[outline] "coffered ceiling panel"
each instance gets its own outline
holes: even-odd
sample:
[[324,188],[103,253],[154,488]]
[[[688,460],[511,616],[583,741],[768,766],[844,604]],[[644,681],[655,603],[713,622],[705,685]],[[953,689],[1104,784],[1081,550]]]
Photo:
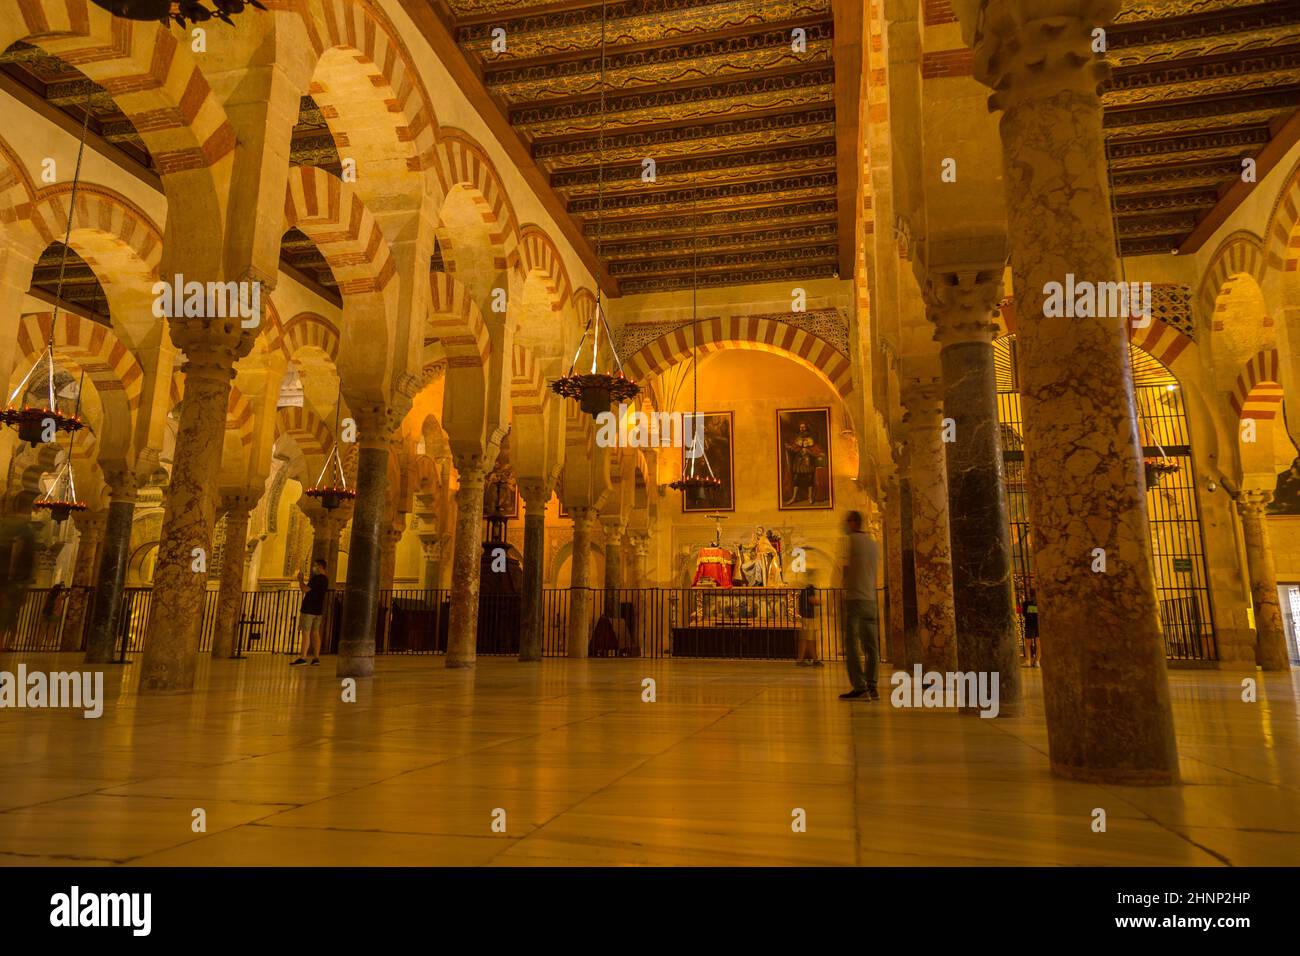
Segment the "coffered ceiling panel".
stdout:
[[[696,253],[701,286],[836,275],[838,262],[836,105],[833,18],[830,0],[625,0],[604,5],[604,80],[602,88],[602,3],[596,2],[527,3],[514,0],[431,0],[496,103],[625,295],[690,286]],[[654,160],[654,179],[649,181],[647,160]],[[795,49],[796,28],[803,42]]]
[[1108,56],[1113,65],[1113,78],[1103,93],[1107,143],[1122,251],[1126,254],[1165,253],[1182,246],[1230,188],[1241,182],[1243,158],[1255,158],[1295,119],[1300,98],[1300,3],[1289,1],[1252,3],[1247,0],[1130,0],[1107,32]]

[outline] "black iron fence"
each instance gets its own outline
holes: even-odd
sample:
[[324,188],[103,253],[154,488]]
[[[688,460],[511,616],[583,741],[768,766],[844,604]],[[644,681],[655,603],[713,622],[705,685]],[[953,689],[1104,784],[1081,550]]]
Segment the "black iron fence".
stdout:
[[[843,591],[821,588],[810,598],[797,589],[761,588],[710,589],[654,588],[585,591],[582,599],[572,590],[547,588],[543,594],[543,657],[566,657],[575,628],[579,628],[591,657],[795,659],[801,639],[812,642],[811,655],[824,661],[842,658]],[[434,654],[446,652],[452,593],[446,589],[396,589],[380,591],[375,636],[377,654]],[[48,589],[30,589],[12,623],[0,636],[0,648],[13,652],[84,648],[94,594],[88,594],[80,625],[69,614],[68,591],[51,603]],[[301,644],[298,619],[302,596],[296,589],[243,592],[236,630],[236,649],[241,653],[297,654]],[[477,654],[517,656],[522,624],[522,604],[520,595],[483,594],[478,601]],[[150,588],[127,588],[125,592],[117,642],[120,655],[142,650],[151,610]],[[330,591],[322,619],[322,651],[329,654],[337,650],[344,592]],[[207,591],[203,616],[200,649],[210,651],[217,619],[217,592]],[[879,647],[883,658],[887,641],[882,629]],[[580,625],[573,619],[576,613],[586,618]],[[65,632],[79,626],[80,634]]]

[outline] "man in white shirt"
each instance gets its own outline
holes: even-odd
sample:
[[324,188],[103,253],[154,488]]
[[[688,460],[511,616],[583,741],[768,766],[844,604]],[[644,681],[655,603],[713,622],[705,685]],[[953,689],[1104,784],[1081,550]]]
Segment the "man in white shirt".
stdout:
[[879,629],[876,590],[879,546],[862,528],[862,515],[857,511],[850,511],[846,517],[846,529],[848,533],[848,556],[843,575],[843,586],[845,593],[845,656],[852,690],[840,695],[841,699],[875,701],[879,699],[877,688]]

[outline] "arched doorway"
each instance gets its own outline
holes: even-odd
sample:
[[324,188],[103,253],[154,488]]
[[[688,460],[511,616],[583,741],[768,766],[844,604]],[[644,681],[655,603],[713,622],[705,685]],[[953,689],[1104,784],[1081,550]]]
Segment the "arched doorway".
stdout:
[[[1129,345],[1135,398],[1147,475],[1147,510],[1155,580],[1168,660],[1213,662],[1217,658],[1198,502],[1196,496],[1190,432],[1180,383],[1163,364],[1136,346]],[[1033,450],[1024,448],[1015,335],[1006,335],[995,342],[998,402],[1011,530],[1013,571],[1018,607],[1034,587],[1033,541],[1025,479],[1025,455]]]

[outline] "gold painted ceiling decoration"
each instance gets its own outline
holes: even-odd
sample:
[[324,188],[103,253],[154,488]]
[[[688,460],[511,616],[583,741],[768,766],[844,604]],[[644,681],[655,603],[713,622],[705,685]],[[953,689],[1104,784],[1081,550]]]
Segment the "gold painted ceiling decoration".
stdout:
[[1107,32],[1108,55],[1114,76],[1103,92],[1106,134],[1122,251],[1126,254],[1163,253],[1180,247],[1228,188],[1241,180],[1243,158],[1255,157],[1297,111],[1300,100],[1300,3],[1288,0],[1253,3],[1248,0],[1130,0]]
[[[432,0],[495,101],[594,247],[600,237],[601,257],[623,295],[688,287],[691,283],[691,220],[682,211],[698,196],[698,283],[702,287],[836,275],[838,248],[835,104],[831,0],[625,0],[607,3],[603,187],[598,172],[598,131],[601,125],[601,2],[584,0],[544,4],[507,0]],[[505,51],[493,50],[494,30],[504,30]],[[597,237],[598,195],[603,188],[603,224]],[[646,159],[654,160],[654,180],[645,181]],[[792,42],[798,28],[804,41],[797,50]]]

